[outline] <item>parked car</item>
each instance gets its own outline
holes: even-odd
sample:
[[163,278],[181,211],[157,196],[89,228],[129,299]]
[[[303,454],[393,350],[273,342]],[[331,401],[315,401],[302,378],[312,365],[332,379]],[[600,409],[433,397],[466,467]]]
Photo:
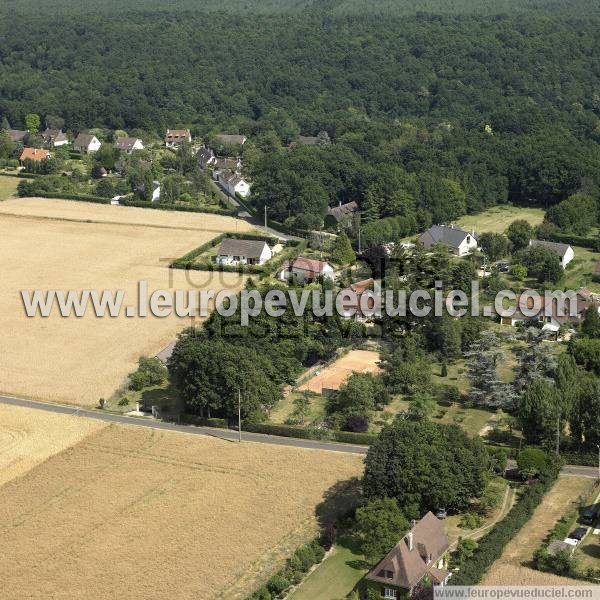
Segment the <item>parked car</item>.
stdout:
[[437,510],[435,514],[438,519],[445,519],[447,516],[447,511],[445,508],[441,508]]
[[581,521],[589,525],[593,525],[596,519],[597,515],[596,509],[595,507],[591,507],[584,510],[581,516]]
[[587,527],[577,527],[569,536],[569,538],[574,539],[578,541],[580,541],[584,538],[587,533],[588,529]]
[[507,262],[498,262],[496,265],[497,268],[500,273],[505,273],[509,272],[509,266]]

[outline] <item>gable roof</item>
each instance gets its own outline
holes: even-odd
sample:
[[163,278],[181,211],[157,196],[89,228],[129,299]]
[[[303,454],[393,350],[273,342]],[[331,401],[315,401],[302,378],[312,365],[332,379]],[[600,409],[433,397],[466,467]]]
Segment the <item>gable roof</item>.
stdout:
[[199,161],[204,162],[208,161],[214,157],[214,153],[211,149],[204,147],[202,147],[197,150],[196,157],[197,157]]
[[301,134],[298,138],[298,142],[303,145],[317,145],[320,139],[316,136],[302,136]]
[[184,140],[189,140],[191,136],[190,129],[167,129],[165,137],[165,142],[180,142]]
[[214,164],[214,169],[218,171],[219,170],[230,170],[234,171],[239,168],[239,159],[229,158],[217,158]]
[[247,139],[246,136],[239,134],[218,134],[213,137],[218,140],[226,144],[237,145],[243,145]]
[[6,130],[11,140],[11,141],[16,142],[23,141],[23,139],[27,136],[28,132],[26,131],[13,129],[9,129],[7,130]]
[[49,151],[45,149],[28,148],[24,148],[21,154],[20,159],[22,161],[27,160],[31,160],[40,161],[45,159],[49,157],[50,155]]
[[229,238],[225,238],[221,243],[218,253],[218,255],[231,256],[242,256],[250,258],[259,258],[267,244],[264,240],[253,240]]
[[[449,549],[449,544],[443,523],[429,511],[410,531],[365,577],[370,580],[385,584],[390,584],[408,590],[412,589],[422,578],[428,572],[432,572],[438,559]],[[444,575],[436,570],[434,577]],[[410,539],[412,534],[412,550]]]
[[328,209],[327,214],[331,216],[338,222],[345,217],[350,215],[358,211],[358,205],[356,201],[351,201],[351,202],[344,204]]
[[98,139],[92,134],[88,134],[80,133],[75,140],[74,145],[87,148],[91,144],[94,139]]
[[534,247],[544,247],[549,249],[556,253],[562,260],[568,250],[572,246],[565,244],[543,240],[530,240],[529,246]]
[[305,257],[299,256],[291,263],[292,268],[306,271],[314,273],[319,273],[323,272],[326,266],[331,267],[330,263],[325,261],[321,261],[316,259],[310,259]]
[[115,139],[114,147],[120,150],[132,150],[138,141],[142,142],[142,140],[138,138],[126,137],[119,137]]
[[447,245],[453,248],[458,248],[468,235],[477,240],[477,236],[470,232],[464,230],[458,227],[442,225],[434,225],[420,235],[418,239],[421,244],[426,245],[433,245],[440,243]]
[[49,143],[50,142],[54,143],[55,142],[66,141],[67,137],[65,133],[61,130],[47,128],[41,135],[45,142]]

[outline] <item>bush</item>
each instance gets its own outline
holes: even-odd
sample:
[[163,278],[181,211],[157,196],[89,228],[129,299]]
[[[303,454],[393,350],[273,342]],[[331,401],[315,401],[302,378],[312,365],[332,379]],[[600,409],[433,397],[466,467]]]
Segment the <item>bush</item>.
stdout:
[[291,582],[282,575],[278,573],[270,578],[266,585],[267,590],[273,595],[277,596],[291,585]]
[[525,479],[538,476],[549,468],[551,461],[549,455],[544,451],[538,448],[527,448],[520,452],[517,458],[517,465],[521,476]]
[[461,518],[459,523],[459,527],[466,529],[476,529],[483,526],[484,522],[480,516],[475,513],[471,512],[466,512]]
[[367,416],[361,415],[349,415],[346,420],[346,430],[350,432],[361,433],[367,432],[369,425],[369,421]]

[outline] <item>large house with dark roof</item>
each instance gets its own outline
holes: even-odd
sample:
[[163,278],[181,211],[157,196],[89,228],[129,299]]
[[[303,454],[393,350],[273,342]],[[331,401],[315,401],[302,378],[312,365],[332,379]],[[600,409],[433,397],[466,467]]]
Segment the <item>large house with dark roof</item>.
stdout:
[[84,153],[90,153],[98,151],[101,147],[101,143],[95,135],[89,134],[80,133],[76,138],[73,145],[75,151],[78,151]]
[[144,145],[142,140],[138,138],[126,137],[117,137],[114,143],[114,147],[119,150],[125,152],[129,154],[136,150],[144,150]]
[[62,130],[47,128],[44,132],[42,132],[41,136],[45,144],[49,146],[56,147],[67,145],[69,142],[67,135]]
[[165,136],[165,146],[168,148],[176,148],[180,146],[185,142],[191,143],[192,138],[191,133],[189,129],[167,129]]
[[247,141],[247,137],[245,135],[235,134],[218,134],[214,136],[214,140],[226,145],[237,145],[242,146]]
[[365,592],[372,590],[383,598],[392,599],[415,596],[422,588],[446,584],[451,574],[447,569],[447,557],[450,545],[443,523],[429,511],[421,520],[414,524],[411,529],[398,543],[365,577]]
[[564,269],[574,257],[574,251],[571,245],[542,240],[530,240],[529,245],[531,247],[544,247],[555,253],[559,258],[562,268]]
[[238,265],[242,264],[255,265],[261,265],[272,258],[272,250],[264,240],[256,240],[229,238],[225,238],[221,243],[216,259],[217,263],[223,265]]
[[341,203],[337,206],[328,208],[327,214],[325,218],[325,224],[329,227],[348,222],[359,210],[358,202],[352,201],[344,204]]
[[457,256],[465,256],[477,249],[477,238],[474,232],[469,232],[455,226],[438,225],[434,225],[418,237],[418,241],[425,249],[429,250],[438,244],[446,245],[451,253]]
[[19,142],[23,143],[25,139],[28,135],[28,132],[23,130],[7,129],[7,133],[9,137],[12,142]]

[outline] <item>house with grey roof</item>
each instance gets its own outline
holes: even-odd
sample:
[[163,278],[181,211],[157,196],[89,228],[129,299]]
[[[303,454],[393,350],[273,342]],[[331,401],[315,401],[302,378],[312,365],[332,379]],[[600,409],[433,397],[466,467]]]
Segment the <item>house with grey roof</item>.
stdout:
[[378,564],[369,571],[364,580],[366,590],[373,591],[383,598],[394,599],[413,596],[426,587],[445,585],[452,574],[447,570],[450,545],[443,523],[429,511],[420,521],[416,522],[410,530]]
[[62,130],[47,128],[41,135],[42,138],[45,144],[49,146],[56,147],[67,145],[69,142],[67,135]]
[[245,135],[235,134],[218,134],[214,136],[214,140],[222,144],[229,145],[237,145],[242,146],[247,141],[247,137]]
[[213,150],[206,147],[202,147],[198,149],[196,156],[199,165],[201,169],[205,169],[211,165],[215,164],[217,160],[214,154]]
[[84,153],[90,153],[98,151],[101,147],[101,143],[95,135],[89,134],[80,133],[76,138],[73,145],[75,151],[78,151]]
[[142,140],[138,138],[128,137],[117,137],[114,143],[114,147],[119,150],[125,152],[129,154],[136,150],[144,150],[144,145]]
[[434,225],[418,237],[418,243],[428,250],[432,249],[435,245],[440,244],[447,246],[449,251],[456,256],[465,256],[477,249],[477,238],[474,232],[469,232],[455,226],[438,225]]
[[25,139],[28,134],[28,132],[26,131],[13,129],[10,129],[6,130],[11,141],[16,142],[24,142]]
[[238,265],[242,264],[255,265],[261,265],[271,259],[273,254],[271,249],[265,241],[261,240],[240,239],[232,238],[226,238],[221,242],[216,259],[217,263],[223,265]]
[[557,254],[561,263],[563,269],[574,259],[574,251],[571,245],[554,242],[542,240],[530,240],[529,245],[531,247],[544,247]]
[[347,222],[359,211],[359,207],[356,201],[352,201],[344,204],[340,202],[338,206],[328,208],[326,217],[325,218],[325,224],[329,227]]

